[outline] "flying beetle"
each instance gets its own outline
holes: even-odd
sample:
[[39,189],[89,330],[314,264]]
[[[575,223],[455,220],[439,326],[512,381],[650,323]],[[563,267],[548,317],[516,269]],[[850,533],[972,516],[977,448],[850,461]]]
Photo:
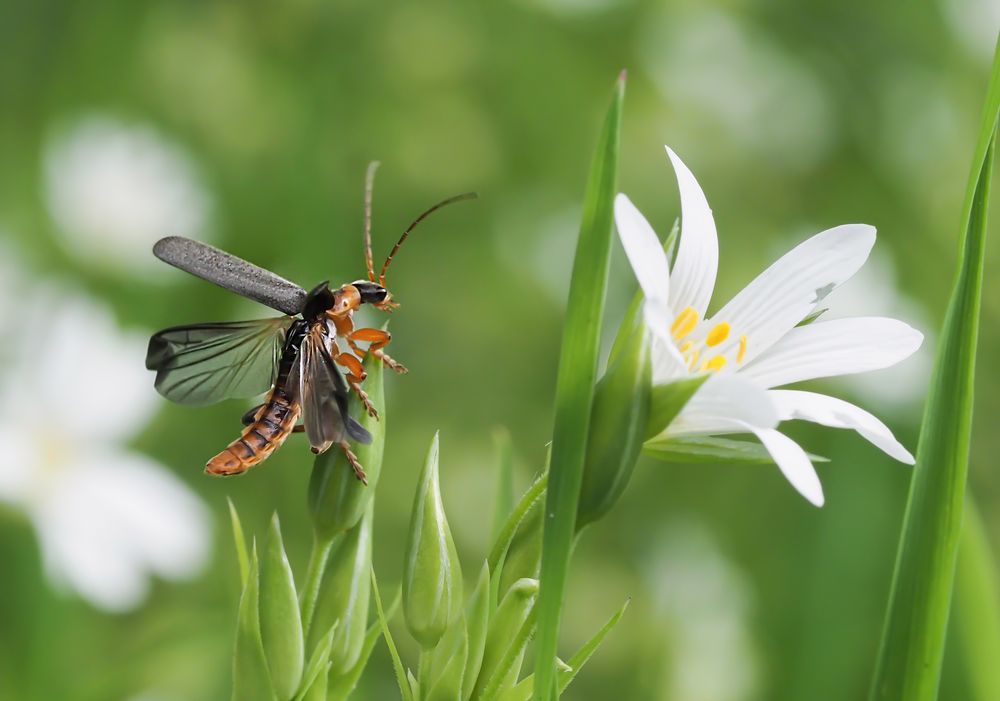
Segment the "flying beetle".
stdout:
[[[285,316],[246,321],[192,324],[165,329],[151,336],[145,366],[156,373],[154,385],[161,395],[176,403],[199,406],[228,399],[253,397],[266,392],[264,402],[244,414],[242,435],[206,463],[206,472],[216,475],[237,475],[264,461],[292,432],[305,431],[313,453],[321,453],[336,444],[344,453],[359,480],[367,483],[363,467],[351,449],[351,442],[370,443],[371,434],[347,412],[349,393],[353,389],[370,415],[377,418],[377,412],[361,385],[366,376],[361,362],[368,351],[396,372],[405,373],[407,369],[384,352],[391,334],[376,328],[354,328],[353,313],[365,303],[388,313],[399,306],[386,287],[386,273],[393,258],[414,228],[434,211],[454,202],[477,197],[471,192],[444,199],[419,215],[405,230],[388,255],[377,279],[374,271],[371,242],[371,209],[373,180],[377,161],[368,166],[365,193],[364,243],[368,278],[333,289],[324,281],[308,292],[284,278],[207,244],[177,236],[163,238],[154,245],[153,252],[159,259],[184,271],[278,311]],[[349,350],[342,353],[336,337],[343,337]],[[301,415],[303,426],[295,425]],[[369,343],[364,350],[357,343]]]

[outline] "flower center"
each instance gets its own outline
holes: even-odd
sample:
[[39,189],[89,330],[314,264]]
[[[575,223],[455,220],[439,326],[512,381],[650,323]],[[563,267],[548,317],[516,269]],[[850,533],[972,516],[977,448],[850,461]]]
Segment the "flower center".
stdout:
[[[687,364],[689,372],[719,372],[729,361],[725,353],[712,354],[712,350],[729,339],[732,331],[731,326],[728,322],[720,322],[712,326],[702,341],[684,340],[699,326],[700,316],[695,308],[688,306],[678,314],[671,325],[671,334],[679,345],[679,350]],[[735,361],[738,365],[744,361],[747,348],[747,335],[741,333],[735,355]]]

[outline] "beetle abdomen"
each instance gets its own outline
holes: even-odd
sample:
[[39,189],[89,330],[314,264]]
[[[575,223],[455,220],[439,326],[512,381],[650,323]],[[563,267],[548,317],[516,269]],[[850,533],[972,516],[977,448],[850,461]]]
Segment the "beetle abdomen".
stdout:
[[285,393],[279,390],[272,390],[256,420],[245,429],[240,437],[206,463],[206,472],[210,474],[228,476],[242,473],[263,461],[284,442],[293,429],[300,412],[300,407],[297,401],[290,401]]

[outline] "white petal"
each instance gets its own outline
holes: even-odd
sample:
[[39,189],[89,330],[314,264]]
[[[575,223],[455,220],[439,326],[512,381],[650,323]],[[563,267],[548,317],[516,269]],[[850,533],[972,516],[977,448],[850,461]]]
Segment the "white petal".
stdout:
[[892,366],[914,353],[921,345],[923,335],[905,323],[894,319],[875,317],[862,317],[819,322],[792,329],[787,335],[747,366],[740,368],[739,373],[766,387],[775,387],[811,379],[864,372]]
[[41,538],[47,569],[54,578],[65,583],[93,604],[108,610],[126,610],[140,603],[148,589],[150,576],[155,573],[168,578],[188,577],[200,570],[206,562],[210,543],[210,518],[200,500],[165,469],[141,455],[108,452],[83,455],[76,464],[62,468],[45,499],[35,508],[34,519]]
[[895,438],[889,428],[875,416],[861,408],[840,399],[816,393],[796,390],[771,390],[770,395],[776,406],[782,421],[800,419],[835,428],[853,429],[870,442],[898,461],[914,465],[914,457]]
[[619,193],[615,199],[614,206],[615,219],[620,240],[642,290],[647,300],[666,309],[669,299],[669,267],[662,244],[646,219],[632,203],[626,195]]
[[676,174],[681,204],[681,230],[677,255],[672,273],[672,307],[679,312],[689,306],[697,310],[702,319],[705,314],[715,285],[718,263],[718,242],[715,222],[703,191],[694,176],[673,150],[665,147]]
[[782,473],[794,488],[812,504],[819,507],[825,503],[822,487],[815,469],[804,450],[790,438],[773,429],[751,429],[772,457]]
[[777,426],[779,419],[777,411],[766,390],[735,375],[713,375],[695,394],[665,432],[667,436],[743,433],[752,429],[770,429]]
[[840,226],[817,234],[796,247],[773,264],[740,292],[706,323],[705,328],[727,321],[732,329],[729,339],[718,346],[717,352],[727,354],[734,352],[739,344],[740,336],[745,334],[748,339],[745,363],[762,353],[812,312],[827,294],[848,279],[864,264],[875,241],[875,228],[857,224]]

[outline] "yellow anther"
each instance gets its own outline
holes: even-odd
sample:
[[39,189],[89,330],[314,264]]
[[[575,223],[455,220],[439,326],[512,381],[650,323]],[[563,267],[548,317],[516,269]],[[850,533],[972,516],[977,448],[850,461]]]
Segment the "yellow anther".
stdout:
[[689,357],[688,366],[689,371],[694,371],[698,361],[700,354],[699,350],[695,350],[693,354]]
[[730,324],[726,322],[721,322],[713,327],[708,334],[706,340],[706,344],[711,347],[717,346],[728,338],[730,331]]
[[692,332],[697,325],[699,318],[698,312],[693,307],[688,306],[676,317],[671,327],[671,332],[675,339],[680,340]]
[[726,365],[727,359],[721,355],[717,355],[704,361],[701,367],[701,371],[710,371],[717,372]]
[[739,347],[737,357],[737,363],[742,363],[745,357],[747,348],[747,336],[744,334],[740,336],[739,343]]

